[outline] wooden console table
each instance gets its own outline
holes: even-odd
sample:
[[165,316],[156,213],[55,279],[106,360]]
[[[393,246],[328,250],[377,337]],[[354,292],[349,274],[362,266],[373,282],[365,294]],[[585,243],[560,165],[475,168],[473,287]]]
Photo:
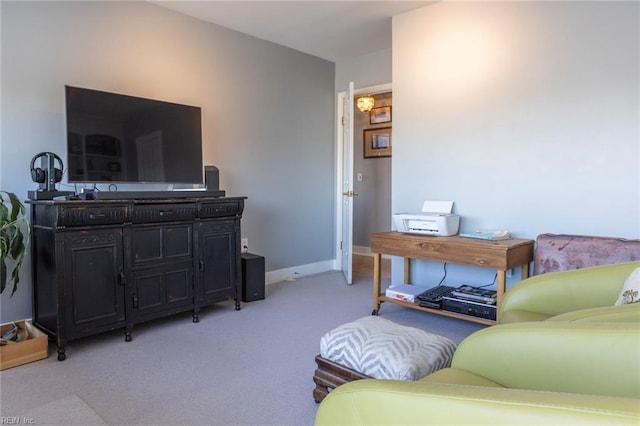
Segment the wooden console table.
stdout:
[[418,259],[495,269],[497,273],[497,298],[496,307],[498,311],[506,285],[506,271],[522,265],[521,275],[523,280],[529,276],[529,264],[533,258],[534,240],[512,239],[493,241],[478,240],[456,236],[442,237],[413,235],[396,232],[371,233],[371,250],[374,255],[373,290],[373,315],[377,315],[382,302],[388,302],[414,309],[489,325],[494,325],[496,321],[471,316],[442,310],[423,307],[416,303],[410,303],[387,297],[381,291],[381,258],[383,254],[404,257],[404,283],[409,284],[411,259]]

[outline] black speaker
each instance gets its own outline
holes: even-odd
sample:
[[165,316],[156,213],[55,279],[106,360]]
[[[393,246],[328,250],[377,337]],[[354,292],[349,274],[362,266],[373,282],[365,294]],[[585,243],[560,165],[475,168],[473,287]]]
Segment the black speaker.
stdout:
[[213,166],[205,166],[204,171],[205,169],[205,185],[207,190],[211,191],[215,191],[219,190],[219,171],[217,167]]
[[265,257],[249,253],[242,253],[241,256],[242,282],[242,301],[248,302],[265,299]]

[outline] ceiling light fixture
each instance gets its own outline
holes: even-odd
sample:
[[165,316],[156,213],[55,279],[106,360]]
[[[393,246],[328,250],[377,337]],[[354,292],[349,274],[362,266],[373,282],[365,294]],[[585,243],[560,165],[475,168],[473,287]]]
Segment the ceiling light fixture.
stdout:
[[358,108],[361,112],[367,112],[371,111],[375,103],[375,100],[373,96],[369,95],[360,97],[356,100],[356,104]]

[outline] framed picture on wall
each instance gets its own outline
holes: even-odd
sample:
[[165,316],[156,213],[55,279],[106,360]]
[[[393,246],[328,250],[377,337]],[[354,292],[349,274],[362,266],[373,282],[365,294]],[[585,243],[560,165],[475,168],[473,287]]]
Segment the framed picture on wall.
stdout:
[[392,127],[384,127],[386,128],[366,129],[363,132],[364,154],[364,158],[389,157],[391,156],[392,142]]
[[384,106],[382,107],[374,108],[369,112],[370,118],[370,124],[377,124],[391,122],[392,120],[391,106]]

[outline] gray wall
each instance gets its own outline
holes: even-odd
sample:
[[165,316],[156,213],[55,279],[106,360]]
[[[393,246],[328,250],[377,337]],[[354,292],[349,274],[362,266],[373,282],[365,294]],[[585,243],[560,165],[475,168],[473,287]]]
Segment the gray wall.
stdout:
[[359,89],[384,84],[389,84],[392,80],[392,49],[386,49],[380,51],[356,57],[349,60],[340,61],[336,63],[336,75],[335,80],[336,92],[348,91],[349,81],[354,81],[355,90]]
[[[29,161],[39,151],[54,151],[66,159],[66,141],[64,119],[64,85],[68,84],[199,106],[203,109],[204,163],[219,166],[221,186],[231,196],[248,196],[241,235],[249,238],[250,251],[264,255],[268,271],[334,259],[335,167],[334,163],[335,67],[333,63],[170,11],[146,2],[3,2],[1,6],[1,56],[2,123],[0,147],[0,187],[26,197],[27,190],[36,188],[29,175]],[[22,280],[19,291],[10,301],[7,294],[2,295],[2,321],[31,317],[30,260],[21,272]]]
[[[508,229],[516,237],[533,238],[544,232],[640,238],[639,53],[639,2],[442,2],[393,18],[393,55],[394,135],[392,203],[394,211],[418,210],[425,199],[455,200],[455,211],[462,216],[461,229],[468,232],[480,229]],[[442,275],[442,266],[421,262],[413,278],[422,285],[434,285]],[[473,284],[491,282],[494,272],[449,268],[449,282],[460,283],[459,277],[469,276]],[[395,280],[401,279],[403,269],[396,259],[393,273]]]

